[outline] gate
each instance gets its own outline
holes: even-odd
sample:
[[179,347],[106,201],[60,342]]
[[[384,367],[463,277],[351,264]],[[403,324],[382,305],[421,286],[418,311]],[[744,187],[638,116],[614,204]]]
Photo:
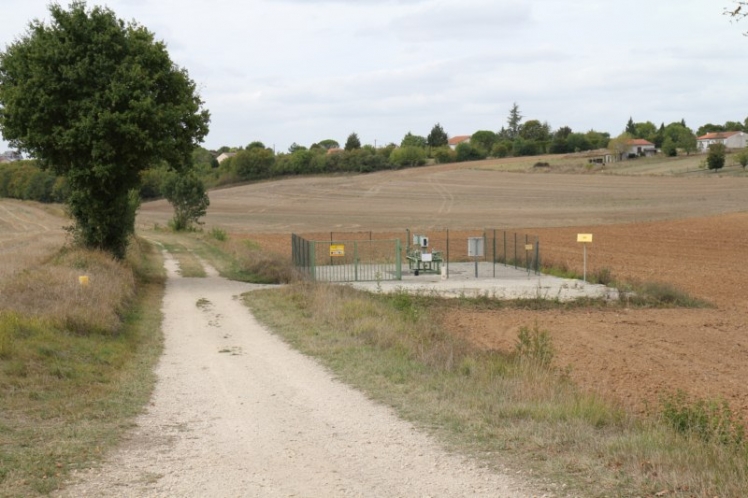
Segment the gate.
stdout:
[[292,238],[292,258],[295,267],[310,280],[334,282],[379,281],[402,280],[402,265],[401,244],[399,239],[381,240],[347,240],[311,241],[293,233]]

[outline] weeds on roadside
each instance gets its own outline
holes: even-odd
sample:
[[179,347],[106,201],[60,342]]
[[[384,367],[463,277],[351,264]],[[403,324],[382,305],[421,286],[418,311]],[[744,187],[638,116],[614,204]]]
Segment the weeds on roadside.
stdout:
[[[152,370],[160,351],[160,301],[162,294],[159,271],[149,276],[150,269],[158,267],[161,262],[157,253],[134,240],[127,259],[134,267],[95,251],[67,249],[52,255],[45,263],[17,274],[2,283],[0,294],[0,448],[0,496],[35,496],[48,494],[62,486],[70,470],[90,465],[115,443],[147,401],[155,380]],[[78,278],[82,273],[90,277],[89,287],[80,286]]]
[[228,235],[226,231],[218,227],[213,227],[209,233],[209,236],[216,240],[220,242],[224,242],[228,239]]
[[540,330],[536,322],[532,329],[526,326],[520,327],[517,340],[515,344],[515,352],[520,361],[524,362],[528,362],[544,368],[549,368],[554,356],[554,350],[548,330]]
[[220,265],[219,269],[225,277],[235,280],[255,283],[274,284],[289,283],[299,280],[300,276],[288,257],[265,251],[254,241],[234,239],[227,236],[222,240],[223,235],[220,231],[218,237],[214,234],[206,241],[209,245],[223,254],[219,258],[223,260],[224,264]]
[[[454,447],[483,458],[487,464],[507,467],[506,455],[511,457],[515,464],[565,486],[560,495],[609,496],[652,496],[665,490],[669,496],[739,496],[748,486],[748,458],[744,450],[696,437],[681,438],[671,424],[662,423],[665,417],[635,418],[602,398],[579,391],[564,370],[554,368],[551,334],[535,326],[519,328],[514,352],[477,350],[441,327],[439,316],[445,306],[470,306],[470,300],[443,300],[427,294],[418,295],[367,293],[344,286],[303,283],[268,291],[255,292],[247,302],[258,318],[303,352],[317,357],[342,379],[364,390],[370,397],[392,406],[400,415],[437,434]],[[709,417],[731,418],[723,408],[718,416],[707,410]],[[738,434],[736,425],[726,433]],[[671,411],[678,414],[685,410],[678,408]],[[489,306],[478,299],[478,306]]]
[[[649,307],[673,307],[696,308],[711,307],[710,303],[694,297],[683,291],[676,288],[670,284],[659,282],[643,282],[636,280],[623,281],[616,279],[609,268],[604,267],[590,271],[587,276],[588,283],[608,286],[616,290],[619,304],[626,306]],[[583,276],[571,269],[565,262],[557,263],[545,262],[542,271],[543,273],[561,278],[581,280]]]
[[678,432],[687,436],[695,436],[707,443],[713,443],[743,447],[748,450],[746,438],[746,425],[744,419],[732,411],[727,401],[709,401],[702,399],[690,400],[684,391],[680,390],[675,393],[661,398],[661,414],[664,421]]

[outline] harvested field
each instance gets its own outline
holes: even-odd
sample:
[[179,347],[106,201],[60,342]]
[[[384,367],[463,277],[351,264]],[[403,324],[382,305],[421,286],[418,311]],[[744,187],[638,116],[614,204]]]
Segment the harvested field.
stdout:
[[25,202],[8,199],[0,199],[0,280],[17,272],[35,265],[46,259],[64,243],[66,234],[62,227],[70,223],[63,215],[63,209],[59,206],[47,205],[31,202]]
[[[724,398],[748,417],[748,295],[742,292],[748,273],[743,262],[748,241],[748,182],[747,178],[706,175],[697,178],[538,173],[510,173],[477,168],[481,165],[448,165],[368,175],[294,179],[257,184],[212,192],[207,227],[217,226],[261,243],[264,247],[283,253],[290,251],[290,233],[359,231],[376,231],[375,237],[404,236],[405,228],[424,230],[448,228],[456,232],[492,227],[523,230],[540,236],[543,257],[582,270],[582,249],[576,242],[576,233],[593,233],[595,242],[589,247],[589,269],[608,268],[616,278],[631,278],[669,283],[715,305],[713,309],[656,309],[545,311],[452,312],[445,320],[452,330],[487,348],[512,350],[519,327],[537,325],[551,333],[557,350],[556,365],[570,368],[572,378],[586,388],[611,397],[641,412],[658,404],[661,395],[682,389],[692,395],[711,399]],[[143,228],[168,222],[169,206],[157,201],[144,206],[138,221]]]

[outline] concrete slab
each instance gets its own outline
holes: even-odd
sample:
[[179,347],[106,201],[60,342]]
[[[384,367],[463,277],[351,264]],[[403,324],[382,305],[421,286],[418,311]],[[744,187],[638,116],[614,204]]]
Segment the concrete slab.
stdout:
[[448,275],[444,267],[444,275],[431,273],[415,275],[411,272],[403,271],[403,279],[398,281],[362,282],[350,282],[346,284],[359,289],[375,292],[385,292],[434,293],[444,297],[489,297],[497,299],[531,299],[536,298],[565,301],[586,297],[617,299],[617,290],[602,285],[586,283],[580,280],[559,278],[504,266],[487,263],[479,263],[477,279],[475,263],[450,263]]

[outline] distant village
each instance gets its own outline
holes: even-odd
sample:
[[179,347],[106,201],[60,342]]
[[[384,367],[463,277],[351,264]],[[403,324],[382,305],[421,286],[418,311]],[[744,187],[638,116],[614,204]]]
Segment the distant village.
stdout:
[[16,151],[7,151],[0,154],[0,163],[5,163],[17,161],[23,159],[21,153]]

